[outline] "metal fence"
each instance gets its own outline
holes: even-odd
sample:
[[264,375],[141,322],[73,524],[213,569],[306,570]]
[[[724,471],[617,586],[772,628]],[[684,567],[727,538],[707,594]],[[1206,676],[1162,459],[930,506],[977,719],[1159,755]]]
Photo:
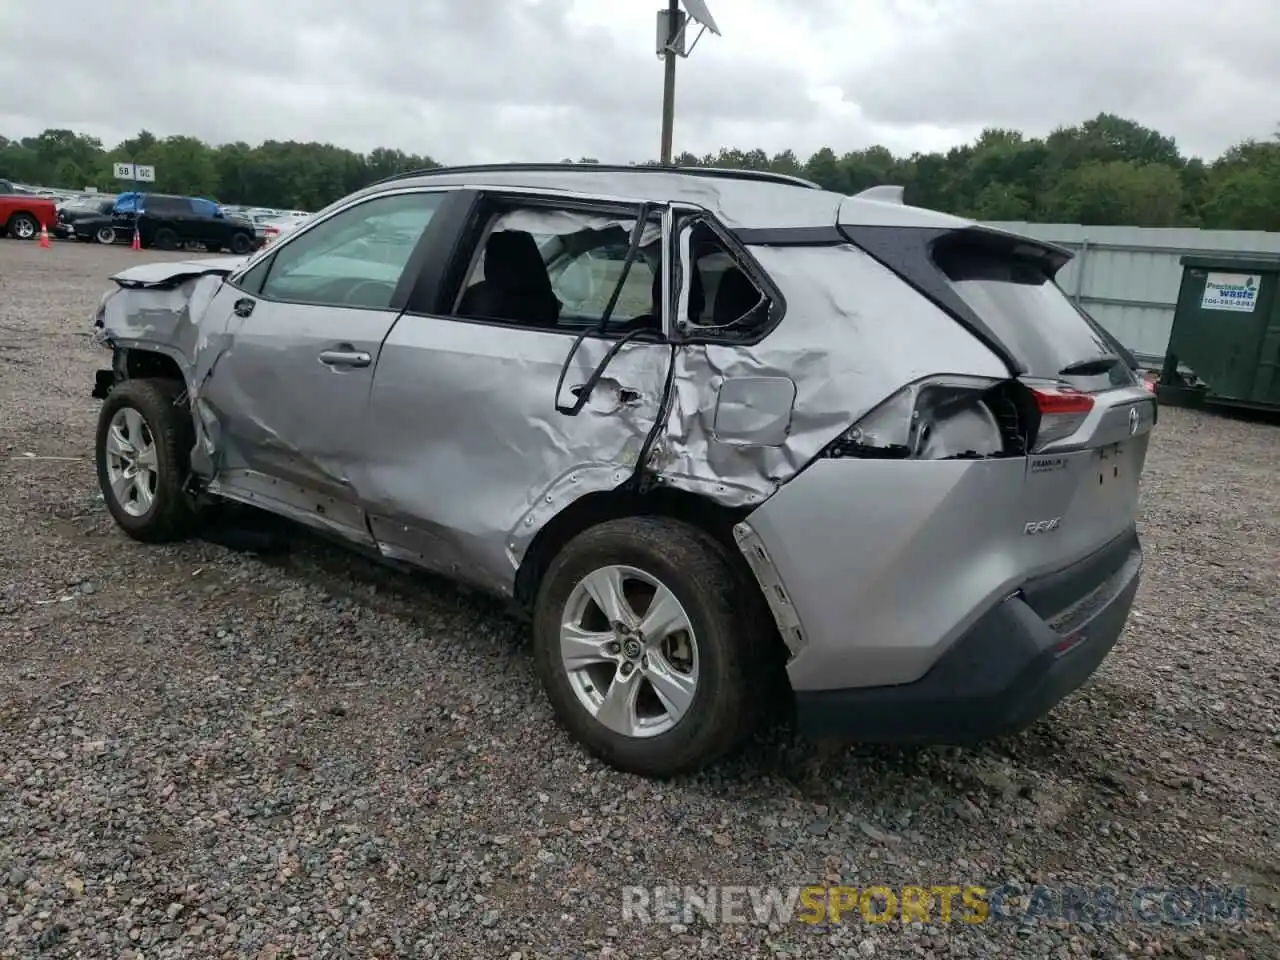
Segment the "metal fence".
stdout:
[[1071,250],[1076,256],[1058,276],[1059,283],[1072,298],[1141,359],[1149,363],[1159,363],[1166,350],[1182,273],[1180,258],[1185,255],[1243,255],[1280,257],[1280,233],[1172,228],[1103,227],[1019,222],[998,222],[991,225],[1037,239],[1053,242]]

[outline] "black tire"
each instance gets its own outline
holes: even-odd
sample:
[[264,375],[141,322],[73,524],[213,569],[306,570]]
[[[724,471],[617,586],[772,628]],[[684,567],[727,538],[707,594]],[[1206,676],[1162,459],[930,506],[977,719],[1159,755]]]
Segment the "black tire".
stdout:
[[243,255],[248,253],[252,249],[253,241],[251,237],[243,233],[233,233],[230,239],[229,247],[232,253],[236,255]]
[[176,249],[178,245],[178,237],[175,231],[168,228],[161,228],[155,232],[150,245],[160,250],[170,251]]
[[[164,379],[131,379],[114,386],[100,409],[95,446],[95,456],[99,483],[106,505],[119,526],[133,539],[152,544],[184,539],[196,531],[198,518],[195,500],[183,489],[189,473],[189,457],[195,442],[195,432],[189,408],[184,399],[185,387],[180,382]],[[132,408],[140,414],[156,449],[156,474],[153,500],[146,512],[139,515],[128,513],[110,486],[106,445],[113,417],[123,408]]]
[[7,229],[10,235],[16,239],[34,240],[39,236],[40,226],[36,219],[28,213],[19,212],[13,215],[7,223]]
[[205,250],[210,253],[220,253],[222,248],[220,244],[216,243],[206,243],[204,246]]
[[[653,778],[665,778],[702,768],[743,744],[757,727],[769,703],[771,620],[755,585],[746,583],[719,542],[690,524],[662,517],[634,517],[604,522],[576,536],[554,557],[540,585],[534,609],[533,642],[536,669],[559,722],[593,754],[619,770]],[[591,572],[616,563],[637,568],[662,582],[684,606],[697,640],[698,678],[693,700],[684,716],[670,730],[651,737],[629,737],[611,730],[592,716],[577,698],[560,655],[560,624],[574,588]]]
[[94,242],[107,245],[114,244],[116,237],[114,228],[110,226],[103,226],[96,229],[93,238]]

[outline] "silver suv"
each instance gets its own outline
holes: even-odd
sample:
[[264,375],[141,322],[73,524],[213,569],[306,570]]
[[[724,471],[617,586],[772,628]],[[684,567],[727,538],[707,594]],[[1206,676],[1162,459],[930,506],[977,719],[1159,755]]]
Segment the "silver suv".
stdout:
[[1118,640],[1136,591],[1142,558],[1134,524],[1139,480],[1157,408],[1126,351],[1063,295],[1052,279],[1069,255],[1055,247],[905,204],[894,187],[846,197],[794,178],[746,171],[561,165],[447,168],[395,177],[342,199],[248,261],[208,259],[139,266],[117,275],[95,318],[115,363],[98,375],[97,469],[107,504],[121,528],[141,541],[190,536],[218,501],[240,501],[322,529],[389,559],[428,568],[510,599],[531,616],[535,667],[558,719],[587,748],[620,769],[661,777],[701,766],[745,740],[784,678],[803,732],[868,741],[964,742],[1022,729],[1084,681]]

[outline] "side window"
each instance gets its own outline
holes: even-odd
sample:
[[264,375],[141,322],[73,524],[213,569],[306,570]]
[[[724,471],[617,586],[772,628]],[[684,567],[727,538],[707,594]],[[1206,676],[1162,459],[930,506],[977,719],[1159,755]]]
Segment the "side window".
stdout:
[[769,301],[767,294],[760,289],[717,233],[705,221],[695,220],[680,229],[680,261],[687,269],[689,280],[681,285],[678,320],[695,329],[700,328],[704,331],[737,330],[766,320]]
[[271,266],[272,258],[268,257],[258,263],[236,281],[233,285],[253,295],[260,295],[264,279]]
[[606,330],[629,330],[638,327],[661,328],[658,282],[661,265],[661,223],[656,217],[646,222],[639,250],[623,281],[623,269],[636,221],[625,216],[531,207],[499,213],[487,225],[457,300],[455,315],[546,329],[582,330],[599,324],[619,282],[623,282]]
[[147,213],[158,216],[169,216],[191,212],[190,201],[184,198],[153,195],[149,195],[146,199],[144,208]]
[[386,309],[412,252],[445,195],[439,192],[402,194],[375,198],[343,211],[281,247],[271,261],[260,295],[289,302]]
[[[615,241],[562,257],[550,266],[553,291],[563,304],[562,315],[586,323],[598,323],[621,276],[627,253],[629,237],[623,234]],[[611,324],[642,315],[657,315],[654,299],[654,282],[660,268],[660,252],[654,244],[652,264],[642,253],[633,263],[625,279],[611,317]]]

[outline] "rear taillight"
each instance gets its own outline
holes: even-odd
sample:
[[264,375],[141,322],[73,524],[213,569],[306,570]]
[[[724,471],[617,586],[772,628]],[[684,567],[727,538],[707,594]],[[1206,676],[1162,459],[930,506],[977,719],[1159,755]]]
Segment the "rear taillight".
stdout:
[[882,402],[829,444],[819,455],[824,458],[901,459],[933,460],[1013,455],[1018,452],[1011,444],[996,414],[996,401],[1002,388],[1002,381],[974,377],[945,376],[929,378],[909,385]]
[[1024,383],[1039,414],[1039,422],[1034,434],[1033,452],[1073,434],[1082,426],[1094,407],[1094,397],[1064,384],[1046,382]]

